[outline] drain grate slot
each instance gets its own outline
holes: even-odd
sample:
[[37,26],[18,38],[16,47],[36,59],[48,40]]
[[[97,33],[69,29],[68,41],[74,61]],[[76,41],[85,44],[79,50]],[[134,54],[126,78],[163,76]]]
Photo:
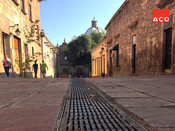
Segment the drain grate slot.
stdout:
[[83,131],[92,130],[109,131],[107,130],[113,131],[117,131],[115,130],[122,131],[144,131],[141,126],[140,126],[123,112],[122,113],[120,109],[113,108],[100,94],[89,85],[83,81],[79,79],[74,79],[72,83],[70,95],[67,99],[65,111],[62,122],[61,121],[61,126],[60,130],[63,131]]

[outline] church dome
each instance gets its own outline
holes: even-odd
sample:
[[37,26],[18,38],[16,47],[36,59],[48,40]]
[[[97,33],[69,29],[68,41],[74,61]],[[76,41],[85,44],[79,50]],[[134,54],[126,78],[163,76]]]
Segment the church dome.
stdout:
[[93,31],[96,31],[98,33],[104,32],[103,31],[101,28],[97,27],[97,20],[96,22],[95,17],[92,21],[92,27],[91,27],[87,30],[85,34],[89,36]]

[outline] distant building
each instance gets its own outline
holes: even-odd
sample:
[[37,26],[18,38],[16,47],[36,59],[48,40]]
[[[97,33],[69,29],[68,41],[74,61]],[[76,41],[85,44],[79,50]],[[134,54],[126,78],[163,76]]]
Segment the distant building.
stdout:
[[46,77],[50,77],[54,78],[56,75],[56,55],[54,51],[54,47],[53,45],[46,36],[42,38],[43,52],[43,54],[42,54],[44,62],[47,64],[48,68],[47,70],[46,68]]
[[[174,0],[157,0],[153,1],[145,0],[126,0],[123,4],[111,19],[105,28],[107,32],[108,56],[108,74],[111,76],[116,76],[139,75],[148,75],[171,74],[175,74],[175,42],[174,44],[175,39],[174,35],[175,31],[173,26],[175,23],[174,19],[175,11],[174,13],[175,8],[175,4]],[[154,23],[152,19],[153,19],[153,9],[163,9],[170,9],[170,23],[163,22],[165,23]]]
[[[29,56],[33,56],[36,52],[41,52],[42,51],[41,46],[35,43],[28,44],[26,41],[24,32],[24,28],[25,26],[30,27],[35,20],[40,20],[40,1],[42,0],[0,0],[0,52],[0,62],[4,59],[4,56],[6,53],[11,60],[12,62],[12,69],[10,69],[10,77],[22,76],[24,75],[22,69],[22,62],[26,62],[25,61]],[[0,73],[0,77],[4,77],[5,75],[4,69],[2,63],[0,63]],[[27,70],[26,76],[31,77],[33,72],[32,67],[33,62],[30,66],[30,70]],[[42,58],[43,57],[39,56],[37,58],[38,62],[41,62]],[[38,33],[40,30],[40,21],[37,26]],[[15,60],[19,62],[19,64],[16,64]]]
[[97,27],[97,20],[96,22],[95,17],[92,21],[92,27],[91,27],[87,30],[85,34],[89,36],[93,31],[94,31],[98,33],[104,32],[103,31],[101,28]]
[[58,47],[57,45],[58,50],[57,57],[57,76],[60,77],[65,78],[77,76],[75,77],[87,77],[89,72],[89,68],[82,65],[73,67],[71,64],[70,65],[67,59],[67,57],[64,52],[64,49],[67,45],[66,40],[65,42],[65,38],[64,41],[61,46]]
[[[61,46],[57,47],[59,51],[58,50],[57,59],[57,71],[59,75],[59,77],[72,77],[76,76],[78,77],[82,76],[83,77],[88,77],[89,75],[89,71],[90,73],[89,67],[82,65],[76,66],[74,67],[70,64],[69,63],[67,59],[67,58],[64,53],[64,49],[67,45],[67,44],[64,39],[64,41],[63,44]],[[85,34],[89,36],[93,31],[97,31],[95,32],[100,33],[104,31],[101,28],[97,27],[97,22],[94,17],[94,19],[92,21],[92,27],[91,27],[87,30]]]
[[93,49],[91,53],[91,69],[92,77],[106,77],[107,75],[107,57],[108,53],[107,46],[106,37],[104,37]]
[[57,47],[58,48],[57,61],[58,61],[57,64],[58,62],[57,68],[58,72],[57,72],[59,77],[68,77],[68,75],[71,75],[71,65],[68,63],[67,58],[65,55],[64,50],[64,49],[67,45],[66,40],[65,42],[65,38],[64,41],[61,46]]

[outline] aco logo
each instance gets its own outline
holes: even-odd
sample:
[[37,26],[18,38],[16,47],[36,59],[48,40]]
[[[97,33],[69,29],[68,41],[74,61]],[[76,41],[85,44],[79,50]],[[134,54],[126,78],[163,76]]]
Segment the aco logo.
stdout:
[[169,9],[153,9],[153,22],[169,22],[170,20],[169,13]]

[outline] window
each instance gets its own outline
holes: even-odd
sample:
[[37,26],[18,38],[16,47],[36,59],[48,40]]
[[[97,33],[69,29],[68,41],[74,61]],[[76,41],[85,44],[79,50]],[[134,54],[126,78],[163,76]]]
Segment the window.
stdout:
[[30,3],[29,6],[29,20],[32,21],[32,8]]
[[25,10],[25,0],[21,0],[21,10],[25,16],[26,15],[27,15],[26,11]]
[[21,9],[24,10],[24,0],[21,0]]
[[10,57],[10,40],[9,42],[10,38],[9,40],[9,35],[5,34],[7,33],[2,32],[2,44],[4,56],[5,54],[9,56],[7,57]]
[[136,36],[135,34],[132,38],[132,72],[133,74],[136,73]]
[[136,35],[133,36],[132,44],[135,45],[136,43]]
[[34,47],[32,47],[32,56],[34,56]]

